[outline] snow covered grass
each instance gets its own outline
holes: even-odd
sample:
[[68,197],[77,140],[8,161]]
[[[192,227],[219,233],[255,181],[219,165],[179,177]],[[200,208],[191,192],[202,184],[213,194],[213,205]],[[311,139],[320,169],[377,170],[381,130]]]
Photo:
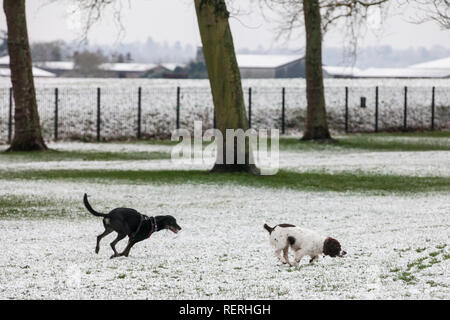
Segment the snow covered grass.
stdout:
[[[430,133],[378,134],[345,135],[335,136],[338,142],[334,144],[321,144],[305,142],[299,142],[299,136],[280,139],[280,168],[300,172],[339,173],[344,172],[355,172],[365,174],[407,176],[434,177],[450,177],[450,158],[449,154],[450,140],[449,131]],[[214,158],[209,159],[202,165],[178,165],[166,160],[174,142],[166,140],[160,141],[145,140],[141,141],[116,143],[87,143],[71,142],[50,143],[48,147],[58,151],[49,155],[41,154],[10,154],[0,153],[0,171],[39,170],[122,170],[126,171],[171,170],[207,170],[213,166]],[[8,146],[4,146],[0,148],[4,150]]]
[[[170,143],[155,144],[143,142],[104,144],[59,143],[49,145],[63,155],[0,156],[0,244],[0,299],[315,299],[450,299],[450,233],[450,154],[447,133],[430,134],[426,137],[411,133],[404,135],[343,136],[340,143],[323,145],[295,144],[287,138],[281,142],[280,165],[282,169],[277,176],[257,177],[242,174],[214,175],[190,168],[175,167],[168,159],[140,160],[141,155],[170,152]],[[147,215],[174,215],[183,229],[179,234],[163,231],[136,245],[127,258],[108,259],[112,252],[109,246],[115,235],[103,238],[99,255],[94,254],[96,236],[103,231],[101,219],[90,215],[82,205],[82,197],[85,192],[91,195],[90,202],[97,211],[106,212],[115,207],[132,207]],[[311,266],[305,258],[298,268],[281,265],[274,256],[263,221],[270,224],[289,223],[313,229],[337,238],[348,253],[344,258],[321,258]],[[127,244],[124,240],[118,244],[119,251]]]
[[[4,299],[196,299],[324,299],[448,299],[450,293],[448,231],[450,226],[448,193],[427,193],[412,195],[375,195],[346,192],[306,192],[222,185],[160,185],[101,183],[85,183],[62,181],[3,181],[0,196],[9,206],[0,208],[2,216],[0,220],[2,251],[0,258],[0,297]],[[81,199],[84,191],[92,196],[90,200],[94,207],[102,212],[118,206],[132,207],[148,215],[173,214],[183,229],[181,233],[160,232],[134,247],[129,258],[109,259],[113,234],[103,239],[99,255],[94,254],[95,238],[103,230],[101,219],[91,216],[82,206]],[[282,265],[275,259],[266,231],[261,227],[264,219],[270,224],[287,222],[318,230],[339,239],[348,254],[345,258],[322,258],[314,265],[309,265],[306,258],[298,269]],[[13,215],[7,214],[18,206],[20,210]],[[126,241],[117,246],[122,249]]]

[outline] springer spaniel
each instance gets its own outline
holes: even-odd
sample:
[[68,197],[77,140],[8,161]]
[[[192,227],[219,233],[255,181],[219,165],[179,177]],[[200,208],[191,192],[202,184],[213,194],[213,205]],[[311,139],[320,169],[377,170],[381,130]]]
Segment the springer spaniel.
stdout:
[[[341,250],[340,244],[337,240],[330,237],[322,236],[314,231],[302,228],[289,224],[281,224],[271,227],[264,223],[264,228],[270,233],[270,242],[275,248],[275,256],[283,263],[293,266],[298,266],[300,261],[306,255],[310,256],[310,264],[319,259],[320,253],[332,257],[342,257],[347,253]],[[291,263],[288,257],[289,246],[295,253],[295,261]],[[283,256],[280,255],[283,250]]]

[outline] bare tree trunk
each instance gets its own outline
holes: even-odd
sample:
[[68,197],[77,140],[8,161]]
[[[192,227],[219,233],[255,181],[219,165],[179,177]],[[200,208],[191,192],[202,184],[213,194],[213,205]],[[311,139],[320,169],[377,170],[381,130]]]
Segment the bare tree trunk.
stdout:
[[[240,73],[236,58],[232,36],[228,21],[229,15],[224,0],[195,0],[196,13],[203,46],[203,51],[207,68],[213,98],[216,121],[216,127],[222,132],[223,138],[223,150],[218,150],[218,152],[223,152],[223,163],[216,163],[212,170],[214,172],[224,172],[245,171],[254,173],[258,173],[255,164],[250,164],[251,152],[248,139],[246,139],[245,150],[239,150],[245,152],[245,163],[241,164],[237,164],[236,157],[238,153],[236,141],[234,141],[234,160],[232,164],[227,164],[226,151],[226,129],[242,129],[245,131],[249,128],[244,101]],[[219,155],[217,159],[222,159]]]
[[307,109],[306,122],[306,129],[301,140],[326,140],[331,138],[328,128],[325,104],[322,64],[322,37],[320,9],[318,0],[303,0],[303,6],[305,26],[306,36],[306,55],[305,59],[306,71]]
[[4,11],[6,16],[8,32],[8,48],[10,59],[11,78],[13,89],[15,105],[15,111],[14,120],[15,122],[14,135],[9,151],[23,151],[44,150],[48,149],[43,139],[41,133],[32,69],[32,64],[28,38],[25,7],[25,0],[3,0]]

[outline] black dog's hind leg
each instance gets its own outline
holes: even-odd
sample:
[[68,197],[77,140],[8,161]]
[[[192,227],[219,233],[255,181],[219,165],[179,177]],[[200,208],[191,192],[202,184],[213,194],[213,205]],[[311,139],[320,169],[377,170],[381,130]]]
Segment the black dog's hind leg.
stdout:
[[95,252],[96,253],[98,254],[100,247],[100,242],[102,238],[114,231],[114,230],[110,228],[105,226],[105,231],[101,234],[97,236],[97,242]]
[[119,233],[114,241],[110,243],[112,250],[113,248],[114,253],[115,254],[110,257],[113,258],[119,256],[119,253],[116,251],[115,246],[119,241],[126,237],[126,233]]

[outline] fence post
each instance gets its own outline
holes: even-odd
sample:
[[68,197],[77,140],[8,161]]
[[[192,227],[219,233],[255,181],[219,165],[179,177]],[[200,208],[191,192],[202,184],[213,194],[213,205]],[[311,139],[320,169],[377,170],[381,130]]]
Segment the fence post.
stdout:
[[376,86],[375,99],[375,131],[377,134],[378,130],[378,121],[379,103],[379,90],[378,86]]
[[8,143],[10,144],[12,140],[12,117],[13,99],[13,90],[11,87],[9,90],[9,111],[8,130]]
[[248,99],[248,114],[249,128],[251,128],[251,116],[252,112],[251,114],[252,98],[252,89],[250,86],[248,93],[249,96],[248,97],[249,101]]
[[345,87],[345,133],[348,133],[348,87]]
[[404,88],[404,117],[403,130],[406,131],[407,127],[407,93],[408,89],[406,85]]
[[55,102],[54,119],[54,138],[56,142],[58,139],[58,96],[59,96],[58,92],[58,88],[55,88]]
[[100,141],[100,135],[101,117],[101,90],[99,86],[97,89],[97,141]]
[[180,118],[180,87],[177,87],[177,96],[176,113],[176,128],[179,129],[180,127],[180,122],[179,124]]
[[282,115],[281,120],[282,134],[285,134],[285,87],[283,87],[282,90]]
[[142,90],[140,86],[138,89],[138,105],[137,122],[137,139],[140,139],[141,137],[141,98]]
[[433,85],[432,90],[432,96],[431,113],[431,130],[434,131],[435,127],[434,123],[435,117],[435,88]]
[[214,105],[213,107],[213,128],[216,129],[216,118]]

